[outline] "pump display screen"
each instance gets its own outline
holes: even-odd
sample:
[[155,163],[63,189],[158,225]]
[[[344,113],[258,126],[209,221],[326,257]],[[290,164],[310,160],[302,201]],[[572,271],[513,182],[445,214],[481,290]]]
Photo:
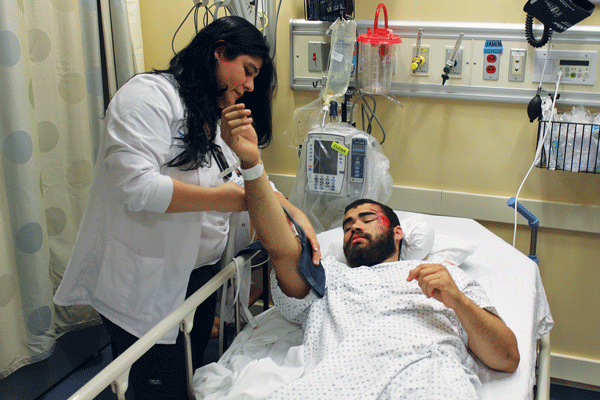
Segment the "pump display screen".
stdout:
[[314,145],[314,160],[313,171],[317,174],[336,175],[337,173],[338,152],[331,147],[333,142],[331,141],[327,141],[315,140]]
[[306,168],[307,183],[306,190],[310,192],[333,194],[345,193],[346,173],[346,158],[343,152],[346,147],[345,137],[341,135],[331,134],[319,132],[309,132],[306,143]]

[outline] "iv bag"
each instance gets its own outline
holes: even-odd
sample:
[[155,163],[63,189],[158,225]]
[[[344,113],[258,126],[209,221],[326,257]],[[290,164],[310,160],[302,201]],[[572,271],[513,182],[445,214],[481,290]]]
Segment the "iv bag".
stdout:
[[337,19],[327,31],[331,31],[331,47],[329,65],[326,84],[322,94],[323,102],[324,106],[328,106],[331,101],[344,95],[348,89],[353,63],[353,55],[355,50],[356,32],[356,22],[353,20]]

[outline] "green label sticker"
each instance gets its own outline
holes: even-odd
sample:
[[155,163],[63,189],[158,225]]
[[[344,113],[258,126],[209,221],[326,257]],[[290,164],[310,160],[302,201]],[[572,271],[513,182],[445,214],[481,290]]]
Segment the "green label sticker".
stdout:
[[331,148],[347,156],[349,152],[349,149],[341,145],[336,142],[332,142]]

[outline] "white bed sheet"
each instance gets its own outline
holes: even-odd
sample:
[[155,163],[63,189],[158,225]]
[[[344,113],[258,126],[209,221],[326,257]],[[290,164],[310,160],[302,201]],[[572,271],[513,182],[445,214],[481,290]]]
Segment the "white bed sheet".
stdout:
[[[532,399],[535,379],[536,341],[550,330],[553,324],[537,264],[500,238],[472,219],[426,215],[398,211],[401,220],[414,215],[419,215],[438,233],[464,240],[478,243],[475,251],[460,267],[478,280],[485,289],[489,298],[501,317],[517,336],[521,358],[518,370],[512,374],[493,371],[480,364],[479,375],[483,384],[480,394],[483,400]],[[246,327],[219,361],[197,370],[194,376],[194,385],[198,399],[233,399],[238,398],[259,399],[266,398],[276,387],[301,375],[304,369],[301,350],[302,332],[299,326],[288,322],[274,308],[259,316],[259,328]]]
[[[477,242],[477,247],[474,253],[466,259],[461,268],[477,279],[485,289],[491,302],[496,308],[502,319],[513,331],[517,337],[521,359],[517,371],[511,374],[494,371],[482,366],[478,372],[483,384],[481,395],[484,400],[525,399],[533,398],[533,387],[535,383],[535,362],[537,355],[537,340],[550,331],[553,322],[537,264],[477,222],[472,219],[440,216],[422,215],[423,219],[431,225],[436,231],[452,237]],[[398,212],[401,217],[415,214]]]

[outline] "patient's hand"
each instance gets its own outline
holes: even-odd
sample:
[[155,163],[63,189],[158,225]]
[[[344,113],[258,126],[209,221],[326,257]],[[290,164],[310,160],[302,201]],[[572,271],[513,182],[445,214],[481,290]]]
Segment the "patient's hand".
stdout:
[[432,297],[441,302],[447,307],[455,309],[461,299],[464,295],[459,289],[448,271],[442,264],[421,264],[410,272],[406,281],[411,281],[416,279],[423,292],[428,298]]
[[516,338],[511,329],[507,327],[501,319],[491,312],[479,306],[459,290],[447,269],[441,264],[422,264],[409,272],[407,281],[418,280],[419,285],[427,297],[433,297],[455,312],[468,337],[468,347],[485,365],[493,369],[508,372],[514,372],[519,365],[520,357]]
[[243,162],[255,165],[260,161],[260,152],[259,152],[257,135],[252,124],[251,111],[245,108],[244,104],[235,104],[224,109],[221,114],[221,136],[225,142],[236,154]]

